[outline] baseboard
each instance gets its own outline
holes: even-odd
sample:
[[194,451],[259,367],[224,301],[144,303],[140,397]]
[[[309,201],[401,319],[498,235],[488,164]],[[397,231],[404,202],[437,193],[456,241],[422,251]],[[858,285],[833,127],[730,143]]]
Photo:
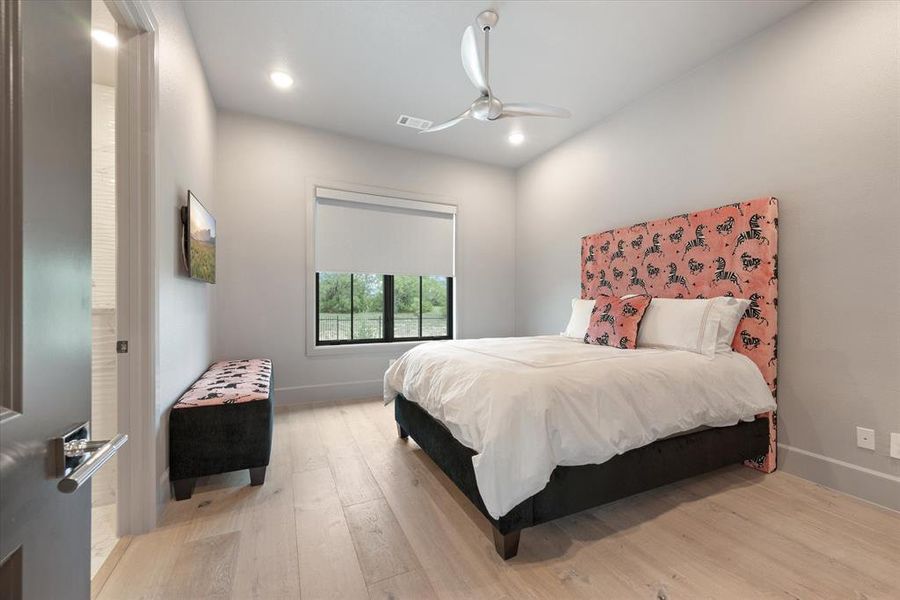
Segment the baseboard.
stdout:
[[311,404],[334,401],[378,397],[383,396],[383,379],[357,381],[284,387],[275,389],[275,406],[281,406]]
[[900,477],[866,468],[809,451],[778,443],[778,468],[795,475],[887,508],[900,511]]

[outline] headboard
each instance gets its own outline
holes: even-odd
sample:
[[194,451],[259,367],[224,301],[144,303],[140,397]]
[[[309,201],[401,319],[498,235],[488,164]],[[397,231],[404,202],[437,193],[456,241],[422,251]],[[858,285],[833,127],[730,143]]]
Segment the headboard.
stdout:
[[[777,383],[777,287],[778,205],[776,198],[761,198],[588,235],[582,238],[581,258],[582,264],[581,297],[590,300],[602,294],[621,296],[633,293],[646,293],[655,297],[678,298],[704,298],[727,295],[750,299],[751,303],[739,325],[732,345],[734,350],[748,356],[758,366],[774,395]],[[775,415],[770,413],[770,453],[753,462],[752,466],[769,473],[775,469]]]

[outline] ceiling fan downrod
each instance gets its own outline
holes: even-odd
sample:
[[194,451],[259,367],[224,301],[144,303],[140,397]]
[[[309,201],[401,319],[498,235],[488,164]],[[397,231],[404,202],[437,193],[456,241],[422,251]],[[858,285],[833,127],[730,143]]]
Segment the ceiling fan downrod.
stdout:
[[[489,37],[490,33],[497,23],[499,19],[499,15],[495,12],[490,10],[486,10],[479,14],[476,21],[484,34],[484,70],[485,80],[489,83]],[[488,84],[488,91],[490,89]],[[487,95],[490,97],[490,93]]]

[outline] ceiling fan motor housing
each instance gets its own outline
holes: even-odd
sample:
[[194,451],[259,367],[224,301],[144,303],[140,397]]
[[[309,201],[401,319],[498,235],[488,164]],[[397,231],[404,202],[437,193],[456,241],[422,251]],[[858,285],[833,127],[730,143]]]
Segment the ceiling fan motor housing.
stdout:
[[497,13],[490,10],[486,10],[479,14],[476,21],[481,31],[488,31],[493,29],[498,21],[499,17]]
[[497,119],[502,113],[503,107],[502,102],[495,97],[482,96],[472,104],[470,109],[472,117],[478,120],[487,121]]

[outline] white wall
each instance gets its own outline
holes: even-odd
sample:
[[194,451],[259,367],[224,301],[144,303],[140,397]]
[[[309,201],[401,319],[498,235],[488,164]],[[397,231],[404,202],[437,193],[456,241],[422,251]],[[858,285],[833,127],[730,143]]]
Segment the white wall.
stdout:
[[[817,2],[528,164],[517,173],[517,334],[555,333],[565,325],[569,299],[579,294],[579,237],[586,233],[765,195],[776,195],[780,200],[779,432],[781,468],[895,508],[900,508],[900,461],[888,457],[888,431],[900,431],[900,176],[900,124],[898,3],[892,2]],[[876,453],[855,448],[855,425],[876,428]]]
[[[116,228],[115,111],[116,87],[93,82],[91,88],[92,95],[91,138],[91,303],[92,337],[91,360],[91,434],[96,439],[110,439],[118,432],[116,384],[117,369],[116,338]],[[115,455],[92,479],[91,494],[93,507],[112,504],[116,499],[117,459]],[[106,10],[101,2],[99,9],[95,3],[93,11]],[[95,59],[98,53],[95,48],[92,54]]]
[[224,112],[218,116],[215,205],[218,271],[215,312],[215,354],[217,358],[268,356],[275,362],[276,400],[281,403],[381,394],[382,378],[388,359],[401,354],[399,350],[328,357],[306,355],[306,206],[309,181],[317,178],[416,193],[440,195],[458,203],[457,231],[458,235],[456,286],[458,335],[465,338],[514,334],[514,242],[515,182],[512,170],[387,146],[248,115]]
[[182,263],[180,208],[185,202],[189,188],[214,212],[216,207],[213,191],[213,178],[216,112],[181,4],[176,2],[153,1],[152,10],[159,23],[158,54],[159,96],[157,130],[156,229],[157,309],[156,388],[157,438],[157,470],[160,504],[169,497],[167,473],[167,435],[168,409],[191,383],[208,367],[212,357],[211,310],[213,286],[189,279]]

